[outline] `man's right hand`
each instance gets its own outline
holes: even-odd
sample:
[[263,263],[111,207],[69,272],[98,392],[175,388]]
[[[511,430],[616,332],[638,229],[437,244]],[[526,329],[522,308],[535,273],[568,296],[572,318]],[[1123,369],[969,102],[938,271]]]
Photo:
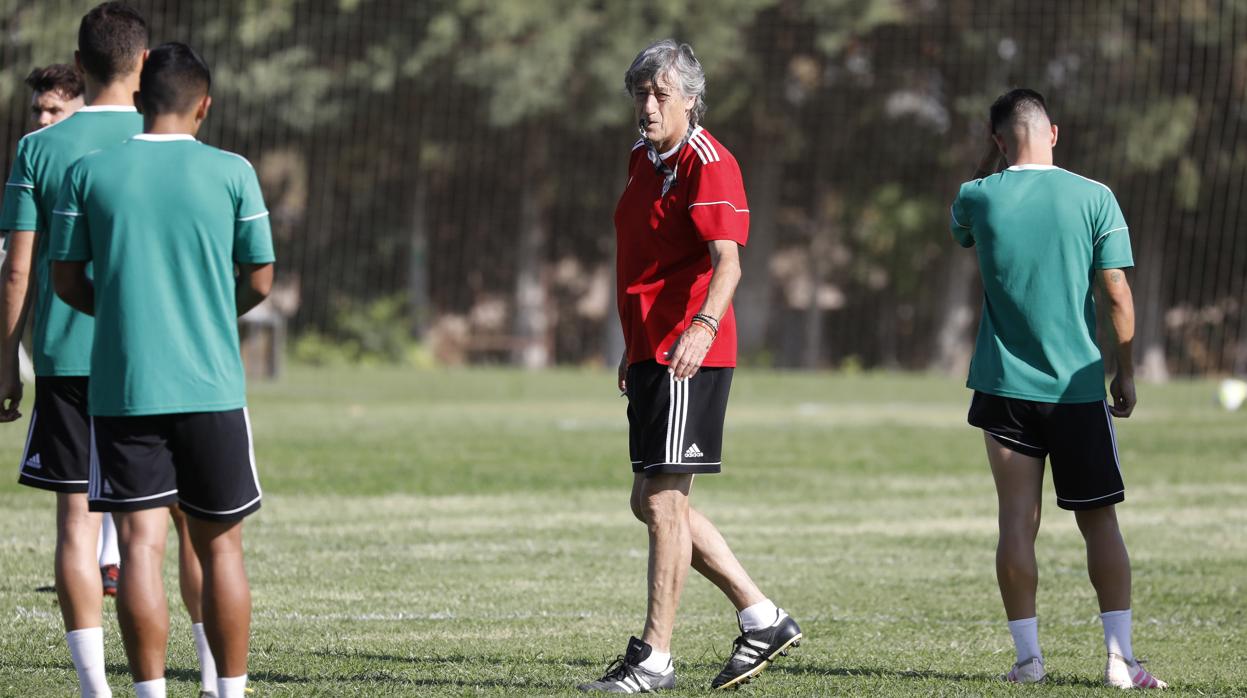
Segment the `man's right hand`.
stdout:
[[1120,418],[1128,418],[1137,404],[1137,398],[1133,376],[1118,373],[1110,384],[1110,394],[1114,400],[1110,410],[1113,416]]
[[0,423],[13,422],[22,416],[19,408],[23,393],[23,386],[18,371],[12,371],[12,375],[0,376]]

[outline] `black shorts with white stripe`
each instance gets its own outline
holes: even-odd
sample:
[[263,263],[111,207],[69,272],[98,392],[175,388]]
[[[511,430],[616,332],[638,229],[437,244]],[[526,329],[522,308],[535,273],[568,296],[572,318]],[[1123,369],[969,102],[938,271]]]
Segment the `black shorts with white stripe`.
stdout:
[[133,511],[177,505],[189,516],[215,521],[230,522],[240,520],[260,508],[261,494],[255,465],[248,412],[245,408],[231,411],[120,417],[92,417],[92,454],[88,498],[91,511]]
[[1037,402],[988,394],[975,391],[969,411],[968,422],[986,432],[1000,445],[1021,454],[1050,461],[1058,506],[1068,510],[1094,509],[1124,501],[1124,488],[1112,418],[1105,401],[1082,403],[1055,403]]
[[89,378],[76,376],[37,376],[35,386],[35,397],[25,446],[19,468],[19,484],[62,493],[85,493],[88,488],[89,450],[89,418],[87,414],[87,395]]
[[645,361],[629,365],[627,373],[628,416],[630,428],[630,450],[633,472],[650,475],[673,473],[716,473],[721,471],[723,426],[733,372],[733,368],[703,368],[691,378],[679,381],[668,373],[668,367],[655,361]]

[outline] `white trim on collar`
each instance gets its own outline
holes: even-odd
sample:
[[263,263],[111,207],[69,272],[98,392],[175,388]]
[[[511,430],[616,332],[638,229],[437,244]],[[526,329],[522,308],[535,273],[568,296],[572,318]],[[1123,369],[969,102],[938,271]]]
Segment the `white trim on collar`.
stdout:
[[84,106],[76,111],[80,113],[98,113],[109,112],[132,113],[137,113],[136,108],[132,106],[116,105],[95,105],[93,106]]
[[1058,169],[1055,165],[1031,164],[1022,164],[1008,167],[1007,170],[1012,171],[1027,171],[1034,170],[1038,171]]
[[[665,160],[677,153],[687,141],[682,141],[670,150],[659,155],[661,159]],[[689,136],[689,141],[703,131],[702,126],[697,126]]]
[[189,134],[164,134],[143,133],[133,136],[134,140],[154,142],[191,141],[196,141],[195,137]]

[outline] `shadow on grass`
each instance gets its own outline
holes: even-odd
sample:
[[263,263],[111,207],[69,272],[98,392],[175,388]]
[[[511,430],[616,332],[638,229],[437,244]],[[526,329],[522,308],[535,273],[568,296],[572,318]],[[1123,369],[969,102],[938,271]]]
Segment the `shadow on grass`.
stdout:
[[481,655],[403,655],[343,650],[313,650],[310,654],[322,657],[342,659],[357,659],[384,662],[394,662],[412,664],[463,665],[472,664],[488,664],[499,666],[511,663],[539,664],[554,666],[562,666],[605,667],[611,660],[593,661],[581,658],[570,658],[564,659],[542,656],[517,656],[501,657]]
[[[768,671],[796,675],[807,675],[880,678],[905,678],[923,680],[960,681],[995,683],[1000,681],[1000,674],[978,673],[953,673],[930,670],[896,670],[871,667],[842,667],[832,668],[813,665],[780,665],[771,665]],[[1060,677],[1049,674],[1045,683],[1049,685],[1099,688],[1103,686],[1101,682],[1079,677]]]

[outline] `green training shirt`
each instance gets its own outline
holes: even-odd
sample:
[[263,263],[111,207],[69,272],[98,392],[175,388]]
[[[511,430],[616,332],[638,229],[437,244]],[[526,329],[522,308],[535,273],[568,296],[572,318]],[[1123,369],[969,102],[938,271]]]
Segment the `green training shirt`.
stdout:
[[70,168],[57,207],[51,238],[53,261],[93,261],[96,319],[88,409],[93,416],[121,416],[234,410],[245,406],[245,380],[238,342],[235,293],[235,264],[266,264],[274,261],[270,224],[255,171],[243,157],[202,144],[189,135],[140,134],[125,142],[83,157]]
[[110,106],[86,106],[60,122],[27,135],[19,141],[11,175],[4,188],[3,208],[0,212],[0,231],[34,231],[36,235],[32,272],[34,286],[32,351],[35,373],[40,376],[85,376],[89,374],[94,319],[72,309],[55,295],[51,277],[48,236],[52,222],[52,215],[66,171],[77,159],[90,152],[120,142],[142,131],[142,120],[134,107]]
[[1040,402],[1059,403],[1095,402],[1105,399],[1103,359],[1096,341],[1096,315],[1093,290],[1095,270],[1132,267],[1133,261],[1127,225],[1113,193],[1102,184],[1054,166],[1020,165],[963,185],[951,208],[953,237],[964,247],[975,246],[984,288],[983,310],[967,386],[985,393]]

